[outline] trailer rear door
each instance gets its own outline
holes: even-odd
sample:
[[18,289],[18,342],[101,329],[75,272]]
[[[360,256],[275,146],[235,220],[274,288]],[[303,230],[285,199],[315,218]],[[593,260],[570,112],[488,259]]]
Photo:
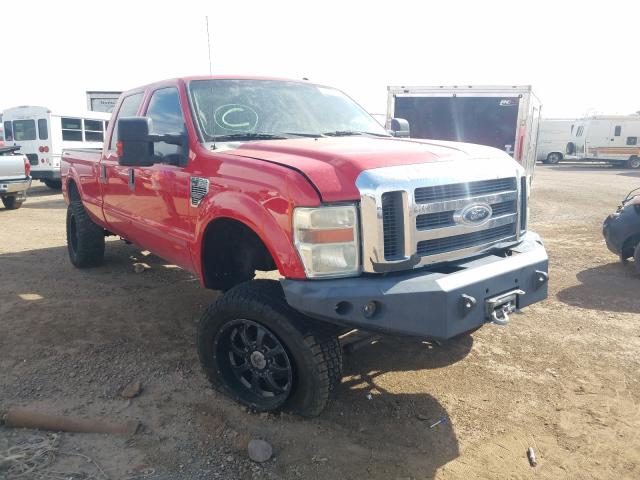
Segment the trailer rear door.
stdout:
[[466,96],[428,97],[396,95],[393,117],[407,119],[410,125],[411,137],[416,138],[458,141],[491,146],[506,151],[513,156],[514,152],[520,100],[519,96],[505,97],[472,97]]

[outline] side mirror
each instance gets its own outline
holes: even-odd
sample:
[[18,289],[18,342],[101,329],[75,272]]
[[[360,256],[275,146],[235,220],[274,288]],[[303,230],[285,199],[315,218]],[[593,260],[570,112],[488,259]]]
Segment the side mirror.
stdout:
[[119,158],[118,163],[124,166],[151,166],[154,162],[154,144],[149,134],[152,128],[152,120],[147,117],[124,117],[118,120],[118,140],[117,149]]
[[408,121],[406,119],[398,118],[392,118],[390,122],[390,132],[394,137],[403,138],[410,138],[410,129]]

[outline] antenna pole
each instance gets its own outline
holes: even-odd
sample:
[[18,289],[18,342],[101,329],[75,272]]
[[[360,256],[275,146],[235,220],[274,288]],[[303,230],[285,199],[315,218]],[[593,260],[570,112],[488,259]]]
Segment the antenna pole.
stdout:
[[210,38],[209,29],[208,16],[205,16],[206,24],[207,39],[208,49],[209,72],[209,75],[212,75],[211,51]]

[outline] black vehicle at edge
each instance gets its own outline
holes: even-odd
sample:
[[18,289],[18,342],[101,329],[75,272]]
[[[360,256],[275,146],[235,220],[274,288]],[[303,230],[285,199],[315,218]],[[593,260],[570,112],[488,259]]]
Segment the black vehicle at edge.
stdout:
[[603,226],[603,233],[608,249],[619,256],[622,262],[626,262],[631,257],[635,258],[636,268],[640,274],[640,187],[629,193],[618,207],[615,213],[608,216],[605,220]]

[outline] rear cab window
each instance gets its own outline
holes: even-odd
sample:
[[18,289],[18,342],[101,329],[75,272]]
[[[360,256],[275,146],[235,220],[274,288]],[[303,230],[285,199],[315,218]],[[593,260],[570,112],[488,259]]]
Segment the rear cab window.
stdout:
[[128,117],[136,115],[143,100],[144,92],[141,92],[130,95],[123,99],[119,109],[117,115],[114,119],[114,123],[109,146],[109,150],[115,150],[118,137],[118,119],[122,117]]

